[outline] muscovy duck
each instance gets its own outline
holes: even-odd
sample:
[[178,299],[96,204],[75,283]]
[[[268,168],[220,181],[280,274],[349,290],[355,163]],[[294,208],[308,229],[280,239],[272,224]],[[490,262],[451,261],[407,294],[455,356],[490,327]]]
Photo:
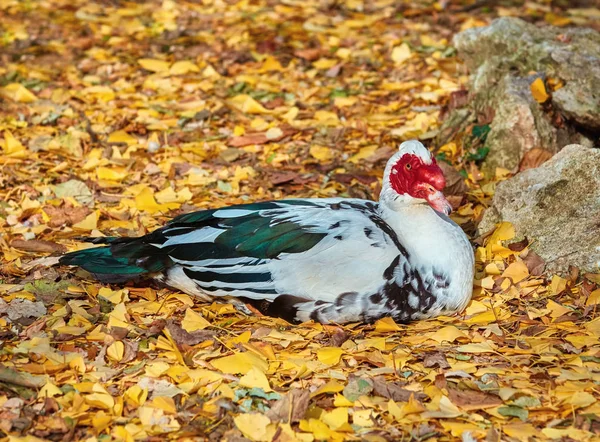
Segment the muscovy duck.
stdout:
[[87,241],[107,246],[76,251],[61,256],[59,264],[80,266],[102,282],[117,283],[148,278],[203,299],[228,298],[239,306],[245,305],[239,298],[260,306],[265,314],[282,317],[293,322],[312,320],[324,323],[369,322],[388,315],[400,323],[461,311],[471,299],[474,270],[473,249],[461,228],[447,217],[452,208],[441,192],[446,185],[443,173],[429,151],[419,141],[405,141],[387,163],[379,203],[358,199],[331,198],[323,199],[294,199],[238,205],[180,215],[158,230],[138,238],[116,237],[92,238]]

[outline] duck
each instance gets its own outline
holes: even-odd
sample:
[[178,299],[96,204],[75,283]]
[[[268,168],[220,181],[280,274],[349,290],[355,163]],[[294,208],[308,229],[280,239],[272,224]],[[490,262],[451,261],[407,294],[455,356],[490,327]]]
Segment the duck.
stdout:
[[442,192],[446,183],[444,175],[431,152],[418,140],[402,142],[386,164],[378,202],[352,198],[304,198],[259,202],[191,212],[176,217],[160,228],[142,237],[102,237],[84,239],[89,242],[103,245],[66,253],[58,259],[60,265],[81,267],[102,283],[121,284],[150,280],[208,301],[218,300],[232,303],[246,313],[259,312],[295,323],[310,321],[340,324],[355,322],[370,323],[387,316],[401,323],[461,312],[471,300],[474,274],[474,253],[468,238],[461,228],[449,218],[451,206]]

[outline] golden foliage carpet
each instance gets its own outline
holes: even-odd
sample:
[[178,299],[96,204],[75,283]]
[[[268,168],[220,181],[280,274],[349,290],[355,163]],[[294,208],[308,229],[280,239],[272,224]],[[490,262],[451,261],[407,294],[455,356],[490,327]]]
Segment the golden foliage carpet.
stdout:
[[[492,234],[476,239],[477,276],[474,299],[464,314],[400,326],[387,319],[371,325],[327,326],[311,323],[295,325],[267,317],[245,317],[226,304],[203,304],[184,294],[151,287],[101,286],[74,269],[27,266],[34,259],[84,246],[73,238],[84,235],[141,235],[162,225],[171,215],[195,209],[284,197],[377,196],[383,165],[399,141],[417,136],[429,144],[439,127],[440,115],[467,83],[467,75],[450,43],[454,33],[508,14],[560,26],[589,24],[598,18],[598,10],[560,9],[561,2],[528,2],[521,6],[493,7],[496,2],[357,0],[241,0],[162,1],[0,0],[0,246],[3,253],[0,292],[0,439],[14,441],[253,440],[257,441],[370,440],[593,440],[600,431],[599,275],[540,276],[539,261],[523,242],[507,247],[515,232],[505,223]],[[478,153],[457,139],[436,152],[465,175],[469,188],[451,200],[458,207],[455,218],[471,235],[492,195],[495,182],[508,176],[508,170],[487,178],[477,170]]]

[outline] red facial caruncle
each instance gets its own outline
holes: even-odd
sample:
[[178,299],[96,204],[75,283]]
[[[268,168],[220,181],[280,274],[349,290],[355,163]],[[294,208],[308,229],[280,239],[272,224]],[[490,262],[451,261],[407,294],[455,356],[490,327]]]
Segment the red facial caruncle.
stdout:
[[400,195],[406,194],[413,197],[426,200],[434,210],[447,214],[451,212],[451,206],[442,193],[446,183],[442,170],[432,158],[431,164],[427,164],[418,156],[408,153],[403,155],[391,169],[390,178],[390,183],[393,189]]

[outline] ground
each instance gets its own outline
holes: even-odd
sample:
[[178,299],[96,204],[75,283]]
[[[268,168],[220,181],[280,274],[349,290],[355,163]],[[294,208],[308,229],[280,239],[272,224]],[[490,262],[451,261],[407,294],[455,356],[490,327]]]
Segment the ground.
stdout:
[[[325,1],[222,0],[145,2],[64,0],[0,1],[0,246],[2,250],[0,296],[0,436],[10,441],[63,440],[228,440],[232,441],[393,440],[592,440],[600,431],[600,313],[600,275],[572,273],[562,277],[541,273],[542,263],[524,242],[512,243],[513,227],[502,223],[495,232],[475,238],[475,227],[492,195],[495,182],[510,175],[506,170],[487,177],[477,168],[484,155],[485,124],[472,128],[471,135],[437,147],[434,141],[443,114],[466,96],[467,74],[451,45],[452,34],[507,14],[559,26],[597,26],[598,9],[565,9],[587,2],[497,2],[357,0]],[[282,320],[242,315],[229,305],[202,303],[187,295],[149,286],[102,286],[75,269],[29,265],[33,260],[84,247],[77,236],[138,235],[151,231],[176,214],[200,208],[287,197],[377,197],[383,166],[400,141],[416,137],[431,146],[452,177],[451,201],[457,209],[454,218],[475,241],[477,264],[474,299],[463,314],[399,326],[387,318],[370,325],[291,325]]]

